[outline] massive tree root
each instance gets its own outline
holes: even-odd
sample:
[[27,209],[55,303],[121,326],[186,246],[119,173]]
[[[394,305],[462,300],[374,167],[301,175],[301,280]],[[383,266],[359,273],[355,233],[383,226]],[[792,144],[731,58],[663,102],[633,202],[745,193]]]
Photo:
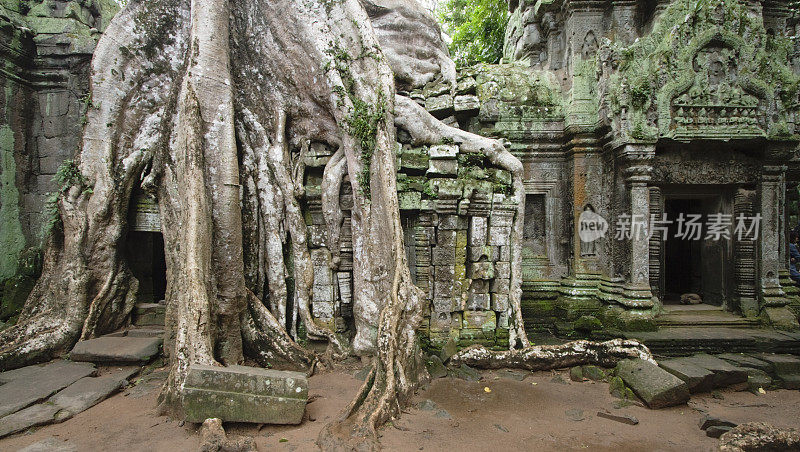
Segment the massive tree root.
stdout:
[[470,346],[458,352],[450,358],[450,362],[455,365],[464,364],[475,367],[488,369],[509,368],[516,368],[534,371],[548,370],[588,364],[609,367],[614,367],[619,360],[636,358],[652,362],[655,362],[648,348],[636,340],[614,339],[601,343],[584,340],[575,341],[559,345],[533,346],[521,349],[502,351],[493,351],[479,345]]

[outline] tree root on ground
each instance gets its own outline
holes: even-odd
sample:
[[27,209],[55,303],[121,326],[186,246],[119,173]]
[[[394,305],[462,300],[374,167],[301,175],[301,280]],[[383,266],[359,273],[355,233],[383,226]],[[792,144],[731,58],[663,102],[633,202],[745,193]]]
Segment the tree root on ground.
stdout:
[[580,340],[558,345],[531,346],[521,349],[502,351],[492,351],[480,345],[473,345],[458,352],[450,358],[450,363],[455,365],[464,364],[474,367],[487,369],[514,368],[536,371],[570,367],[580,365],[596,365],[606,367],[614,367],[619,360],[636,358],[655,362],[648,348],[636,340],[614,339],[603,342],[596,342],[585,340]]

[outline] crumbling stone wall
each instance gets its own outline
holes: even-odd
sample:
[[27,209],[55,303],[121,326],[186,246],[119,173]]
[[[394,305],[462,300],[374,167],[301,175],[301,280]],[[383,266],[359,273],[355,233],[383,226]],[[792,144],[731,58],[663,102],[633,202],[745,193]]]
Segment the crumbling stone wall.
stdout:
[[74,156],[80,144],[84,113],[88,101],[89,63],[97,40],[119,7],[113,0],[30,0],[9,0],[0,2],[0,57],[4,62],[0,77],[3,93],[0,97],[0,227],[0,292],[4,293],[3,312],[23,302],[37,271],[37,249],[41,246],[50,218],[47,205],[47,198],[58,189],[53,178],[61,164]]
[[[511,173],[490,165],[483,157],[459,153],[458,145],[448,144],[421,148],[412,146],[410,136],[402,130],[398,132],[398,186],[400,207],[404,225],[406,250],[413,280],[425,292],[429,305],[425,324],[426,336],[435,345],[441,345],[451,339],[466,344],[504,345],[508,340],[511,227],[517,208],[511,197]],[[332,155],[332,150],[311,145],[306,161],[306,216],[314,264],[314,298],[312,309],[315,319],[344,333],[352,324],[352,246],[349,227],[349,210],[353,207],[349,183],[345,180],[340,191],[340,206],[345,212],[338,250],[331,250],[320,198],[321,170]],[[431,112],[456,126],[462,121],[468,122],[478,111],[477,85],[473,76],[461,75],[454,97],[444,84],[432,83],[423,91],[411,94]]]

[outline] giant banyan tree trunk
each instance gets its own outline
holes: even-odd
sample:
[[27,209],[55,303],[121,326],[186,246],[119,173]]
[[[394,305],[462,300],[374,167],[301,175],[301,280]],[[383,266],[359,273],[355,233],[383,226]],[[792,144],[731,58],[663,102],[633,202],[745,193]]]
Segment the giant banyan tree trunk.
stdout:
[[[239,363],[247,356],[266,366],[280,359],[308,369],[318,358],[295,343],[298,323],[312,339],[328,340],[333,356],[351,352],[375,356],[371,374],[341,418],[323,430],[318,443],[325,448],[377,447],[375,428],[398,413],[417,383],[426,377],[415,334],[423,315],[423,298],[412,282],[405,258],[396,187],[395,127],[403,127],[418,144],[457,143],[463,152],[482,153],[495,165],[512,173],[519,210],[512,232],[512,312],[511,347],[527,346],[520,308],[522,214],[525,210],[521,163],[498,142],[446,126],[395,89],[408,90],[440,76],[455,84],[455,68],[444,47],[436,24],[414,1],[302,0],[134,0],[114,18],[98,45],[93,61],[91,102],[78,161],[81,175],[59,195],[61,226],[51,236],[44,271],[17,325],[0,333],[0,369],[18,367],[71,347],[79,338],[92,338],[126,324],[138,287],[122,256],[130,194],[139,186],[159,201],[167,264],[167,346],[172,369],[161,398],[164,409],[180,410],[182,381],[190,364],[227,365]],[[331,241],[336,242],[343,217],[338,204],[339,187],[347,174],[354,198],[352,212],[355,337],[350,343],[313,321],[311,314],[313,271],[302,212],[303,156],[313,142],[337,149],[324,172],[322,203]]]

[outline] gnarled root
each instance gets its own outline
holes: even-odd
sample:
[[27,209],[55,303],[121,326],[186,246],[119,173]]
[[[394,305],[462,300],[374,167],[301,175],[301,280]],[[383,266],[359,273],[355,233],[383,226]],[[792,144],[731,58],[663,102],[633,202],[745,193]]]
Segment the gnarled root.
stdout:
[[474,345],[461,350],[450,358],[450,362],[455,365],[462,364],[485,369],[516,368],[535,371],[556,369],[588,364],[609,367],[614,367],[619,360],[637,358],[652,362],[655,362],[648,348],[636,340],[614,339],[604,342],[596,342],[585,340],[575,341],[559,345],[531,346],[525,348],[505,351],[491,351],[480,345]]
[[[284,209],[271,214],[283,212],[285,216],[285,224],[290,236],[294,261],[295,291],[295,305],[310,337],[328,340],[338,354],[344,352],[345,348],[333,332],[316,324],[310,313],[311,295],[311,288],[313,284],[313,268],[307,242],[307,230],[299,203],[296,198],[296,185],[289,170],[287,159],[288,153],[286,138],[287,113],[283,112],[276,118],[275,131],[272,140],[264,127],[253,113],[245,108],[241,110],[241,123],[237,129],[244,148],[250,153],[268,156],[265,163],[269,171],[262,171],[262,175],[269,177],[279,193]],[[277,260],[277,250],[268,258]],[[269,262],[274,267],[277,262]]]
[[279,358],[287,362],[307,368],[311,368],[316,359],[313,353],[304,349],[291,339],[282,326],[257,297],[253,293],[248,291],[248,309],[243,313],[242,322],[242,331],[245,354],[257,360],[262,366],[269,367],[275,364],[275,358]]
[[333,268],[338,268],[340,261],[340,238],[343,220],[343,214],[340,205],[340,189],[344,176],[347,172],[347,162],[345,157],[343,148],[340,147],[334,154],[324,169],[321,185],[321,198],[323,215],[325,219],[328,232],[328,236],[327,245],[332,255],[331,261]]
[[221,419],[216,418],[211,419],[206,419],[203,423],[200,431],[201,435],[201,439],[200,452],[248,452],[257,450],[255,442],[252,438],[229,439],[223,427]]
[[[429,378],[421,358],[421,354],[416,339],[416,331],[422,319],[422,295],[420,289],[413,285],[401,253],[394,275],[389,301],[380,314],[378,326],[377,355],[374,359],[372,368],[358,394],[343,412],[340,419],[329,424],[320,432],[317,443],[322,450],[380,450],[376,429],[385,422],[399,415],[401,408],[406,405],[414,389],[421,382]],[[395,236],[395,246],[402,246],[402,240]]]

